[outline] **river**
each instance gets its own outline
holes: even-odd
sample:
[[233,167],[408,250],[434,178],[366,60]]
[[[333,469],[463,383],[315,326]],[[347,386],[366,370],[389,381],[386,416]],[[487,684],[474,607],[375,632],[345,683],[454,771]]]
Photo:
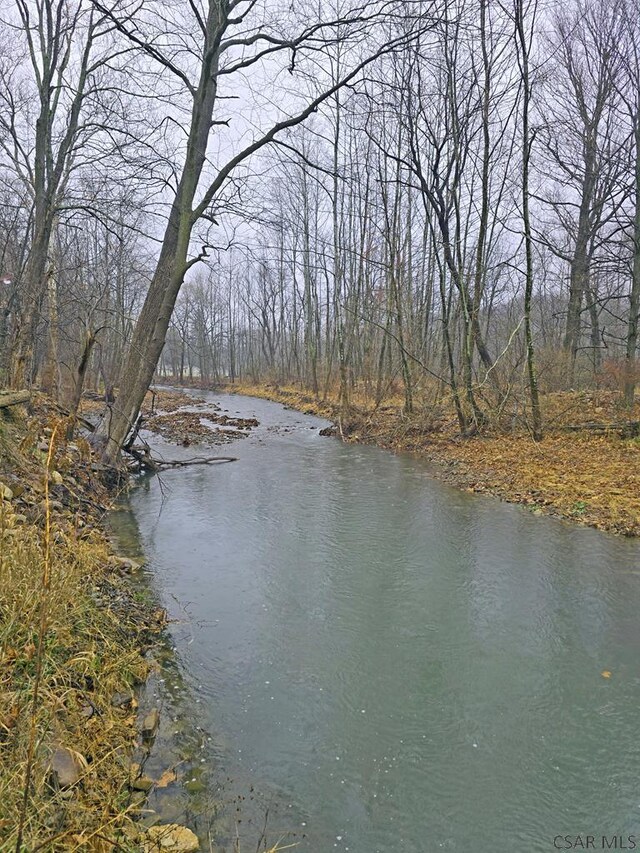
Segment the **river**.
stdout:
[[[465,494],[434,479],[425,461],[318,436],[325,422],[259,399],[209,394],[225,411],[260,420],[250,437],[220,450],[239,457],[233,464],[172,470],[144,481],[129,501],[159,596],[175,620],[171,632],[190,715],[206,736],[202,764],[209,769],[208,783],[225,791],[227,835],[237,814],[241,853],[256,850],[257,812],[266,812],[269,841],[298,842],[298,851],[369,853],[553,851],[555,836],[637,836],[640,849],[640,548],[636,542],[542,517],[491,498]],[[168,456],[194,452],[166,448]]]

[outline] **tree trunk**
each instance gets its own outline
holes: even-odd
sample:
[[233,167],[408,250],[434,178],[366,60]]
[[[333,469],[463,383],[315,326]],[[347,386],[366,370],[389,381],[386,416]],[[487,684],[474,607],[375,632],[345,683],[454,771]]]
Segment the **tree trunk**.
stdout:
[[206,157],[206,153],[217,89],[216,77],[219,60],[219,38],[226,24],[226,6],[223,2],[209,2],[203,60],[197,89],[194,93],[190,128],[182,173],[171,208],[158,262],[142,309],[134,330],[130,346],[119,376],[119,392],[115,402],[105,410],[94,439],[103,443],[102,456],[105,464],[114,465],[129,432],[133,428],[146,393],[150,385],[165,343],[167,331],[178,294],[189,265],[187,259],[191,234],[196,218],[192,206]]
[[530,45],[526,43],[524,0],[515,0],[516,24],[517,36],[520,47],[520,57],[523,94],[522,119],[522,214],[524,231],[526,263],[524,311],[525,335],[529,392],[532,414],[532,434],[535,441],[542,440],[542,421],[536,371],[531,319],[531,313],[533,282],[533,243],[529,207],[529,180],[531,145],[531,138],[529,126],[529,114],[531,91],[529,69],[529,55]]
[[179,205],[180,197],[178,193],[165,235],[160,258],[139,318],[136,324],[129,349],[119,377],[118,392],[115,402],[107,408],[96,431],[97,440],[102,440],[104,444],[102,452],[104,462],[111,465],[116,463],[120,450],[136,420],[145,395],[152,381],[157,364],[163,349],[171,316],[187,267],[186,260],[191,229],[180,215]]
[[[486,250],[489,215],[490,169],[491,149],[490,124],[491,70],[487,48],[486,33],[486,13],[488,0],[481,0],[480,15],[481,40],[483,64],[482,119],[483,142],[482,147],[481,212],[478,233],[474,278],[474,290],[471,309],[471,315],[468,334],[472,337],[484,366],[489,371],[493,366],[493,361],[485,344],[479,322],[479,316],[485,282],[485,271]],[[470,340],[467,345],[470,349],[473,344]]]
[[92,350],[97,338],[91,331],[87,330],[85,334],[84,344],[79,363],[77,368],[73,392],[69,407],[71,420],[67,432],[67,439],[70,440],[74,433],[76,420],[79,409]]
[[638,336],[638,323],[640,312],[640,110],[635,113],[634,129],[635,147],[635,185],[634,189],[635,203],[633,230],[633,246],[634,250],[633,261],[631,290],[629,300],[629,314],[626,347],[626,361],[624,393],[625,404],[629,407],[633,407],[635,396],[636,374],[637,365],[636,355]]
[[60,392],[58,346],[58,308],[57,285],[51,268],[47,276],[47,296],[48,318],[47,345],[41,375],[41,387],[44,392],[57,399]]
[[15,313],[9,374],[9,382],[12,388],[20,388],[30,383],[33,369],[36,335],[46,292],[46,279],[47,257],[51,231],[50,216],[45,212],[39,212],[40,205],[36,205],[36,221],[40,218],[41,226],[35,235],[29,257],[20,282],[20,301]]

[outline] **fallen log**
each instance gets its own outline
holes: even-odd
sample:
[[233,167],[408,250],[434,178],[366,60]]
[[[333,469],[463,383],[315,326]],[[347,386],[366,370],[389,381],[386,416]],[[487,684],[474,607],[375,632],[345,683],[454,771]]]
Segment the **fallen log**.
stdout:
[[30,398],[30,392],[26,390],[12,392],[4,391],[0,391],[0,408],[3,408],[28,402]]

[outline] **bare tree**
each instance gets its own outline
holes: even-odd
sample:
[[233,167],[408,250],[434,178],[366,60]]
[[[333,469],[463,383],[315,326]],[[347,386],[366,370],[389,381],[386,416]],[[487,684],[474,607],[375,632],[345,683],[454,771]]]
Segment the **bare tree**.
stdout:
[[[563,344],[566,358],[566,376],[569,386],[573,384],[576,359],[581,343],[582,316],[585,301],[595,306],[591,275],[594,252],[603,229],[611,219],[619,202],[621,162],[618,151],[622,140],[617,130],[617,81],[620,71],[620,55],[618,49],[621,37],[620,19],[616,9],[616,0],[595,3],[590,0],[581,0],[557,13],[554,20],[555,30],[548,46],[555,60],[547,71],[548,83],[544,110],[547,116],[546,147],[551,159],[551,174],[556,176],[556,193],[548,198],[563,236],[560,245],[548,242],[569,265],[569,295]],[[598,342],[599,334],[596,327],[593,340]],[[597,315],[592,313],[592,324],[597,322]]]
[[522,200],[522,215],[525,249],[525,276],[524,315],[527,371],[532,417],[532,433],[534,440],[539,441],[542,437],[542,420],[536,371],[532,327],[532,303],[534,271],[533,266],[533,242],[531,220],[529,209],[529,182],[531,149],[533,138],[530,128],[530,105],[532,93],[532,85],[530,69],[530,58],[532,37],[537,9],[536,0],[525,5],[525,0],[514,0],[514,12],[515,32],[518,49],[518,61],[522,83],[521,111],[522,129],[522,176],[521,180]]
[[202,186],[212,128],[216,123],[215,111],[219,106],[219,88],[222,81],[244,73],[263,59],[288,54],[292,71],[306,50],[317,52],[331,39],[343,40],[351,31],[361,35],[363,27],[370,27],[379,21],[379,12],[357,7],[334,19],[304,24],[297,32],[283,37],[276,25],[262,24],[261,8],[247,0],[211,0],[202,7],[190,2],[190,19],[185,22],[189,32],[198,34],[197,54],[198,64],[194,77],[190,70],[178,66],[178,58],[156,46],[156,40],[146,35],[144,19],[138,10],[129,17],[111,12],[95,0],[93,5],[111,20],[126,39],[135,44],[166,74],[171,74],[181,83],[189,98],[191,115],[186,130],[187,137],[180,175],[172,202],[156,269],[133,335],[129,352],[120,376],[118,399],[105,414],[99,433],[105,443],[103,454],[105,461],[113,464],[135,420],[161,354],[174,305],[186,272],[206,254],[190,255],[191,236],[196,223],[204,218],[215,219],[212,207],[234,173],[250,157],[272,142],[284,131],[301,123],[346,85],[356,80],[364,68],[376,58],[393,50],[407,39],[406,34],[390,39],[351,64],[336,80],[289,117],[283,117],[255,136],[249,144],[239,146],[236,154],[213,167],[213,176],[207,175]]
[[634,403],[637,378],[637,367],[636,356],[638,340],[638,326],[640,318],[640,46],[640,11],[637,0],[627,0],[623,5],[624,37],[621,43],[622,53],[622,71],[619,94],[627,114],[631,129],[631,197],[632,201],[631,232],[632,259],[631,264],[631,285],[629,295],[629,309],[625,356],[626,365],[624,387],[624,399],[627,406],[632,407]]
[[[15,0],[15,13],[3,24],[19,35],[25,47],[26,55],[16,63],[7,55],[0,66],[0,148],[28,192],[30,211],[30,243],[24,268],[15,272],[20,286],[20,297],[14,304],[10,381],[15,388],[31,380],[36,330],[47,295],[55,300],[48,255],[55,222],[74,168],[74,160],[95,128],[83,125],[83,108],[97,72],[106,60],[105,56],[97,54],[97,45],[107,30],[102,16],[71,0],[44,0],[36,4],[23,0]],[[35,112],[35,123],[30,117]]]

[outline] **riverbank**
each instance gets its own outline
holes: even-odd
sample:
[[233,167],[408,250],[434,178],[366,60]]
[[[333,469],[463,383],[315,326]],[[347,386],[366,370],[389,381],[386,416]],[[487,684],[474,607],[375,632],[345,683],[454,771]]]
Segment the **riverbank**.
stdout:
[[[403,414],[401,400],[393,400],[375,408],[360,402],[352,407],[348,420],[341,422],[342,440],[376,445],[385,449],[415,453],[433,462],[435,476],[467,491],[494,495],[500,499],[525,505],[534,513],[550,515],[627,536],[640,536],[640,437],[628,437],[620,424],[640,420],[640,402],[631,411],[620,408],[619,394],[605,390],[592,392],[572,392],[542,395],[545,434],[542,442],[535,442],[518,422],[509,430],[493,428],[468,438],[460,438],[454,412],[444,406],[436,412],[422,410],[409,417]],[[319,399],[299,388],[269,384],[237,384],[224,386],[224,391],[269,399],[338,422],[339,411],[335,398]]]
[[42,850],[149,851],[160,849],[161,827],[150,836],[137,821],[153,781],[142,777],[136,765],[151,745],[158,722],[158,710],[141,715],[138,709],[138,693],[154,665],[152,650],[162,635],[166,617],[146,589],[140,564],[116,553],[102,524],[113,497],[103,487],[88,443],[82,438],[66,441],[66,423],[50,400],[36,394],[31,400],[28,417],[20,406],[0,410],[0,705],[0,847],[4,850]]
[[[213,742],[203,753],[206,785],[230,806],[227,840],[217,819],[215,844],[232,851],[236,802],[241,807],[240,850],[257,850],[254,834],[264,806],[269,805],[269,841],[298,842],[297,852],[422,850],[424,842],[483,853],[510,849],[513,825],[529,827],[515,847],[535,848],[535,839],[553,838],[559,813],[584,824],[591,817],[605,825],[609,814],[629,814],[637,787],[629,757],[633,745],[640,684],[636,679],[640,637],[633,632],[640,595],[638,541],[536,516],[516,506],[460,492],[432,478],[430,465],[409,453],[390,453],[319,436],[329,422],[265,400],[214,392],[201,394],[228,414],[261,422],[253,437],[234,445],[237,464],[176,471],[148,481],[132,495],[131,510],[173,618],[186,620],[172,631],[196,721]],[[465,803],[461,820],[451,822],[452,807]]]
[[[0,849],[15,850],[23,823],[22,850],[155,851],[167,827],[157,826],[150,836],[138,820],[149,790],[179,781],[176,772],[146,775],[140,766],[140,749],[152,742],[158,714],[142,714],[137,707],[138,691],[153,664],[151,650],[162,633],[165,616],[144,593],[144,581],[135,562],[116,556],[101,524],[112,498],[100,485],[87,441],[65,441],[65,426],[54,406],[38,397],[28,420],[17,408],[4,410],[0,424],[1,539],[0,560],[0,824]],[[618,423],[622,415],[615,396],[602,391],[597,395],[556,395],[544,398],[547,431],[543,442],[534,444],[523,430],[489,431],[468,439],[458,438],[451,412],[425,412],[406,419],[396,401],[374,410],[355,404],[348,420],[339,422],[344,440],[415,453],[434,462],[434,475],[461,488],[523,503],[536,513],[545,513],[628,535],[639,535],[639,439],[626,437],[617,429],[598,430],[598,423]],[[174,444],[216,444],[243,437],[255,421],[222,414],[213,403],[165,389],[149,396],[146,405],[147,425]],[[320,401],[295,388],[243,385],[224,389],[278,401],[290,407],[338,421],[335,401]],[[102,407],[97,399],[83,410]],[[25,810],[26,777],[30,780]]]

